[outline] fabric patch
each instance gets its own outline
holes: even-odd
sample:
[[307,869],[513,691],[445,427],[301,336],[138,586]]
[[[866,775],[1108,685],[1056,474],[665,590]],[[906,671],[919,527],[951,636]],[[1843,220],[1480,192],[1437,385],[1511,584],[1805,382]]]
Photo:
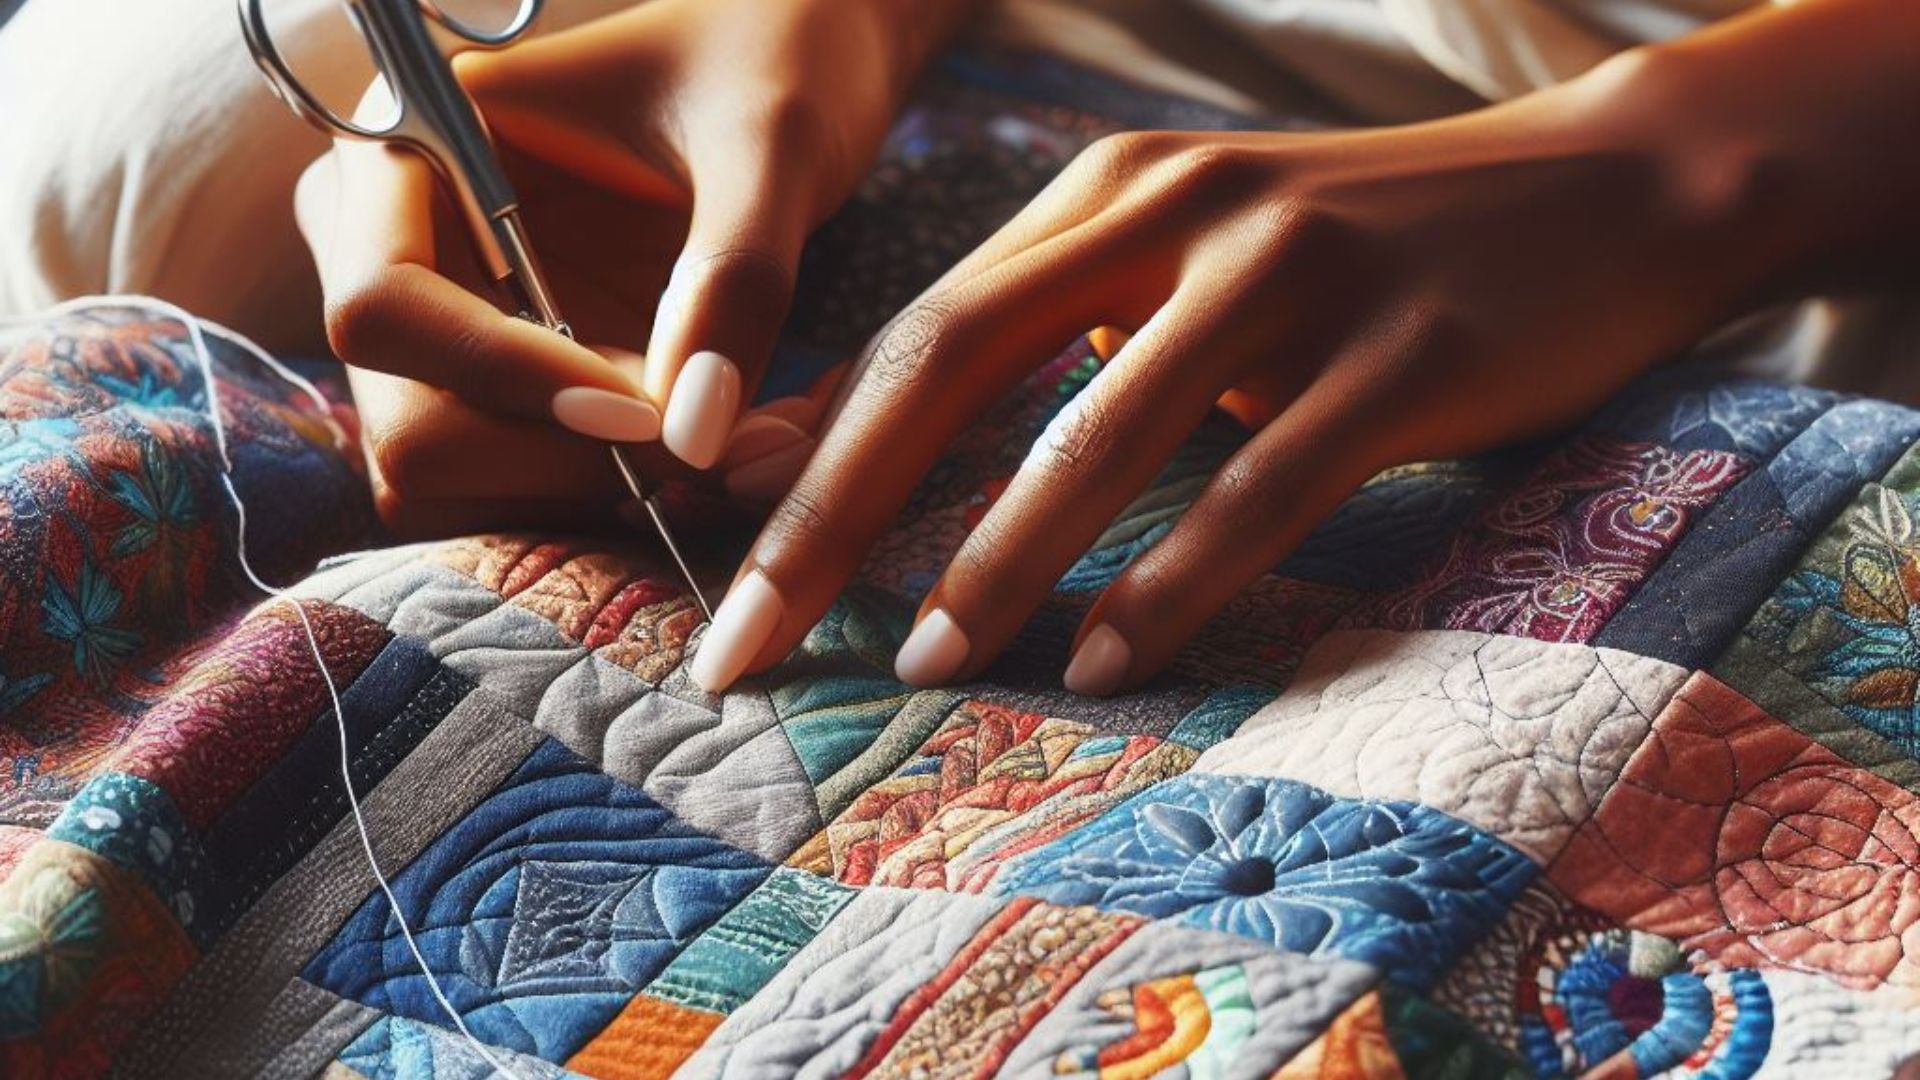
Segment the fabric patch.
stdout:
[[1524,485],[1500,498],[1458,537],[1442,564],[1426,580],[1386,599],[1362,616],[1364,624],[1391,628],[1474,630],[1554,641],[1589,642],[1687,530],[1693,519],[1750,470],[1747,459],[1722,451],[1675,452],[1662,447],[1589,436],[1552,455]]
[[[1595,640],[1598,645],[1630,650],[1693,668],[1706,667],[1722,652],[1811,541],[1868,482],[1881,476],[1906,447],[1920,436],[1920,412],[1878,402],[1854,401],[1832,406],[1709,509]],[[1746,400],[1749,386],[1708,392],[1715,401]]]
[[95,779],[82,789],[47,833],[49,839],[74,844],[138,875],[183,927],[193,927],[197,908],[192,890],[204,873],[205,854],[197,836],[186,825],[165,792],[146,780],[111,772]]
[[1055,903],[1092,905],[1245,936],[1296,952],[1366,961],[1409,985],[1426,986],[1495,922],[1536,871],[1516,849],[1433,810],[1408,803],[1350,801],[1298,782],[1192,775],[1158,784],[1061,840],[1011,861],[991,886],[995,894],[1033,894]]
[[942,977],[1006,907],[1006,901],[951,893],[897,890],[877,887],[863,890],[752,999],[733,1013],[676,1075],[687,1078],[744,1075],[790,1076],[809,1071],[838,1076],[852,1069],[910,999],[925,1005],[923,989]]
[[197,951],[149,887],[136,876],[89,851],[54,839],[35,844],[0,884],[0,1073],[9,1076],[97,1075],[105,1073],[131,1030],[123,1017],[140,1015],[157,1005],[197,959]]
[[1822,973],[1859,988],[1920,982],[1920,967],[1908,942],[1920,939],[1920,908],[1909,900],[1919,890],[1920,798],[1840,759],[1703,672],[1679,690],[1592,820],[1577,832],[1548,873],[1568,898],[1625,926],[1668,937],[1729,967],[1760,967]]
[[[340,1064],[368,1080],[489,1080],[500,1075],[473,1046],[455,1031],[401,1017],[382,1017],[345,1048],[338,1060]],[[532,1080],[561,1080],[570,1073],[548,1062],[502,1048],[492,1047],[488,1050],[517,1076]]]
[[1229,739],[1207,751],[1194,766],[1195,772],[1286,777],[1350,798],[1413,800],[1472,823],[1545,863],[1597,805],[1667,699],[1688,674],[1671,665],[1621,652],[1464,632],[1336,632],[1318,645],[1291,686]]
[[721,1023],[724,1015],[657,998],[644,992],[627,1003],[612,1022],[566,1062],[568,1070],[599,1080],[665,1080],[690,1058]]
[[730,1013],[748,1000],[775,975],[791,956],[815,937],[853,896],[854,891],[812,875],[781,868],[679,954],[647,989],[653,997],[718,1014]]
[[1141,925],[1143,920],[1081,908],[1062,908],[1022,897],[995,915],[936,977],[905,999],[848,1077],[915,1075],[960,1077],[992,1075],[1027,1032],[1082,975]]
[[[277,601],[258,609],[161,702],[148,711],[142,723],[109,762],[112,769],[148,780],[169,793],[190,826],[204,829],[266,772],[330,705],[300,619]],[[336,686],[348,686],[388,642],[389,632],[353,610],[315,602],[302,602]]]
[[891,777],[867,790],[838,818],[793,857],[793,865],[855,885],[872,884],[978,892],[986,888],[1007,860],[1051,841],[1104,812],[1146,786],[1184,771],[1196,755],[1188,748],[1145,736],[1105,736],[1087,726],[969,701],[954,711],[920,750]]
[[1751,1076],[1767,1054],[1775,1022],[1769,989],[1757,971],[1695,967],[1678,943],[1657,935],[1624,928],[1598,913],[1571,904],[1549,885],[1538,883],[1515,906],[1514,913],[1451,974],[1434,995],[1436,1003],[1457,1011],[1504,1051],[1526,1060],[1532,1076],[1578,1077],[1631,1064],[1630,1075],[1712,1076],[1729,1080]]
[[1385,1012],[1379,990],[1366,994],[1333,1020],[1322,1035],[1272,1076],[1274,1080],[1403,1080],[1407,1077],[1388,1033]]
[[1465,1080],[1535,1080],[1516,1058],[1489,1044],[1461,1018],[1421,996],[1389,983],[1379,990],[1387,1032],[1400,1066],[1408,1076],[1461,1078]]
[[1265,1077],[1309,1043],[1337,1014],[1378,980],[1378,973],[1366,965],[1284,953],[1242,937],[1160,924],[1150,924],[1133,934],[1075,984],[1009,1056],[1001,1075],[1146,1076],[1177,1064],[1193,1077]]
[[[1914,718],[1920,702],[1920,641],[1913,630],[1920,607],[1920,539],[1914,536],[1914,514],[1920,507],[1920,456],[1910,453],[1878,484],[1868,485],[1850,509],[1822,535],[1797,568],[1759,609],[1742,633],[1747,650],[1715,668],[1734,688],[1753,690],[1762,701],[1770,699],[1764,681],[1769,665],[1803,684],[1854,727],[1877,736],[1906,759],[1920,758],[1920,723]],[[1872,763],[1876,751],[1864,746],[1859,756],[1845,730],[1831,732],[1823,741],[1845,756]]]
[[[644,794],[600,774],[554,743],[534,752],[497,791],[413,860],[393,881],[394,891],[441,986],[480,1039],[556,1061],[582,1046],[688,942],[766,877],[765,863],[685,827]],[[430,1023],[442,1014],[416,969],[383,895],[373,894],[302,972],[309,981],[372,1007]]]

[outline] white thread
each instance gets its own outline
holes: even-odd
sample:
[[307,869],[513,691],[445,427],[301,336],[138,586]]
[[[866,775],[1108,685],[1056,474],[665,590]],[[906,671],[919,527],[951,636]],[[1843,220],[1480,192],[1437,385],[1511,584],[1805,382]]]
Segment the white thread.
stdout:
[[238,563],[249,581],[258,589],[293,609],[301,624],[311,653],[327,690],[339,731],[341,778],[366,861],[436,1002],[471,1046],[496,1071],[516,1080],[521,1078],[491,1051],[490,1046],[475,1037],[442,989],[419,947],[388,879],[380,867],[372,845],[369,829],[351,778],[351,750],[342,701],[306,611],[291,592],[265,582],[252,568],[246,552],[246,508],[234,485],[224,423],[220,415],[219,392],[203,327],[210,327],[246,351],[287,382],[307,394],[323,412],[340,448],[347,444],[344,431],[331,419],[326,399],[309,381],[282,365],[246,337],[195,316],[169,302],[146,296],[107,295],[76,298],[56,306],[50,313],[59,314],[78,307],[116,304],[142,307],[180,322],[187,332],[205,386],[207,410],[219,458],[222,485],[236,513],[235,549]]

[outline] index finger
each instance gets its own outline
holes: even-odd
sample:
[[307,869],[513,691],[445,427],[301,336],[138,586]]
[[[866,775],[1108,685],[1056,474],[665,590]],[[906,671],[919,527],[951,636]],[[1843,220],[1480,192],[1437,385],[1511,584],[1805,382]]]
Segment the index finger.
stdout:
[[1103,246],[1069,230],[973,277],[925,296],[890,324],[864,353],[857,381],[808,466],[769,520],[692,660],[690,674],[701,686],[718,693],[745,672],[770,665],[786,655],[823,616],[944,449],[980,412],[1088,327],[1127,319],[1131,306],[1098,270],[1109,257]]
[[659,414],[618,367],[583,346],[544,327],[510,315],[443,275],[437,265],[433,217],[435,182],[430,166],[416,154],[376,145],[340,144],[308,170],[296,192],[296,217],[315,259],[324,293],[329,344],[343,362],[434,385],[494,414],[558,422],[585,435],[622,441],[648,441],[658,436]]

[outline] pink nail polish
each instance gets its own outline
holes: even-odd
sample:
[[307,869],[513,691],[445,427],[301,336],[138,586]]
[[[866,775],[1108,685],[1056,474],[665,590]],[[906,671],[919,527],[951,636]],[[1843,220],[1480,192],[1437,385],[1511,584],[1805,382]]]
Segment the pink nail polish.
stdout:
[[1100,623],[1088,634],[1074,654],[1064,674],[1063,681],[1067,689],[1075,693],[1090,696],[1105,696],[1113,693],[1120,687],[1131,661],[1131,649],[1124,637],[1106,623]]
[[738,367],[716,352],[704,351],[690,357],[676,379],[668,403],[662,431],[663,440],[669,449],[690,465],[702,469],[710,467],[721,457],[737,417],[741,391],[741,378]]
[[571,387],[558,391],[552,398],[550,409],[556,421],[577,433],[605,441],[628,443],[649,442],[659,437],[662,427],[660,414],[654,406],[641,399],[594,387]]
[[705,632],[689,666],[689,674],[694,682],[710,693],[720,693],[733,683],[766,645],[784,617],[784,604],[774,586],[761,571],[755,569],[740,579],[723,601]]
[[964,632],[944,609],[935,608],[915,627],[896,655],[895,674],[902,681],[917,687],[939,686],[951,680],[965,662],[970,652],[970,644]]

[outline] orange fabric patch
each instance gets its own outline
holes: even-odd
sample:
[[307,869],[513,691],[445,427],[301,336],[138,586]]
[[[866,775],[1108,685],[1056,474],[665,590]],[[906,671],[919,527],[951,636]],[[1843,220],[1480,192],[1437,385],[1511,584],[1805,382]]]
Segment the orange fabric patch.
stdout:
[[1920,797],[1842,759],[1712,677],[1700,672],[1675,695],[1598,810],[1549,869],[1549,877],[1569,898],[1632,928],[1674,938],[1730,967],[1771,967],[1822,973],[1853,986],[1920,985]]
[[689,1008],[642,994],[630,1000],[613,1021],[566,1062],[567,1069],[600,1080],[646,1080],[668,1077],[687,1060],[726,1018],[719,1014]]
[[1354,1002],[1329,1027],[1324,1033],[1274,1074],[1272,1080],[1405,1080],[1405,1073],[1390,1040],[1378,991],[1372,991]]

